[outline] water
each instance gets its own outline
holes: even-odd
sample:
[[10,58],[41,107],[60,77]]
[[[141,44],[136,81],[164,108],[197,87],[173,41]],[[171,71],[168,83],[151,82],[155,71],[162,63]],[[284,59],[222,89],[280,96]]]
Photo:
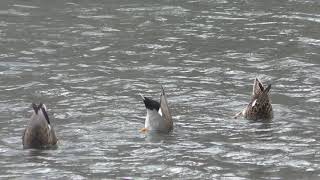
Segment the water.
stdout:
[[[176,179],[320,179],[319,113],[320,91],[320,25],[319,2],[315,0],[230,1],[226,0],[124,1],[89,1],[83,0],[39,1],[5,0],[0,2],[0,137],[0,178],[34,179],[43,178],[61,179],[112,178],[155,179],[161,178]],[[46,102],[59,142],[59,148],[55,150],[39,151],[22,149],[21,136],[31,115],[31,102]],[[159,99],[161,85],[165,86],[175,123],[175,129],[171,134],[147,135],[138,132],[144,126],[145,108],[139,94]],[[242,119],[232,119],[233,115],[242,110],[249,101],[254,77],[259,77],[263,82],[272,84],[271,94],[275,117],[271,123],[255,123]]]

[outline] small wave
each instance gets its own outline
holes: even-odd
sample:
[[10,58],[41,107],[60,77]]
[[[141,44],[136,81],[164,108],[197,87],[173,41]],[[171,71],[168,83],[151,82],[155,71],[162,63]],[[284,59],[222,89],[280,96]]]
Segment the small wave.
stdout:
[[12,6],[17,7],[23,8],[34,9],[39,8],[41,7],[35,6],[25,5],[15,4]]
[[98,51],[106,49],[110,47],[111,46],[100,46],[102,47],[98,47],[90,49],[90,51]]
[[8,9],[10,10],[0,10],[0,15],[8,15],[23,16],[29,16],[30,14],[31,13],[22,12],[12,9]]

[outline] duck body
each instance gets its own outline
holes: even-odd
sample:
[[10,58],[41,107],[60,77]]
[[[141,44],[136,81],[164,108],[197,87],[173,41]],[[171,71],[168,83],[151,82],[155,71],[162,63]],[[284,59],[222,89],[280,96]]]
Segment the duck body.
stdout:
[[249,104],[246,107],[240,114],[244,116],[246,119],[253,120],[271,120],[273,117],[273,111],[269,94],[271,88],[271,84],[270,84],[266,87],[263,86],[263,85],[257,77],[254,81],[253,90],[251,100]]
[[164,91],[163,87],[162,86],[162,91],[160,97],[160,103],[150,98],[144,97],[142,96],[147,112],[146,118],[145,121],[145,127],[141,130],[144,131],[149,131],[166,132],[170,132],[173,128],[173,122],[171,114],[168,106],[167,97]]
[[31,117],[31,119],[23,134],[22,140],[23,148],[25,149],[30,148],[39,149],[43,149],[47,148],[56,147],[57,142],[58,140],[55,133],[54,129],[50,123],[50,121],[47,113],[47,109],[45,105],[41,103],[37,106],[37,105],[33,103],[32,106],[34,111]]

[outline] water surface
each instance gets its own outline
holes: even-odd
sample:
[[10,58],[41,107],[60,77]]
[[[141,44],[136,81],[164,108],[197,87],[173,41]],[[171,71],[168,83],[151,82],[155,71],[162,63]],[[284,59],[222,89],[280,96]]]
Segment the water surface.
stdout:
[[[320,92],[320,25],[319,2],[315,0],[306,1],[298,0],[245,1],[211,0],[139,1],[91,0],[31,1],[14,0],[0,2],[0,159],[0,178],[34,179],[39,178],[66,179],[109,178],[178,179],[319,179],[320,173],[319,114]],[[59,140],[59,148],[55,150],[39,151],[22,149],[21,136],[31,115],[31,102],[41,102],[48,106],[49,114]],[[139,94],[159,99],[161,85],[165,86],[175,123],[175,130],[167,135],[145,135],[138,132],[144,126],[145,108]],[[275,117],[272,122],[266,123],[261,122],[255,123],[242,119],[232,119],[233,115],[243,109],[250,99],[254,77],[259,77],[263,82],[272,84],[271,94]]]

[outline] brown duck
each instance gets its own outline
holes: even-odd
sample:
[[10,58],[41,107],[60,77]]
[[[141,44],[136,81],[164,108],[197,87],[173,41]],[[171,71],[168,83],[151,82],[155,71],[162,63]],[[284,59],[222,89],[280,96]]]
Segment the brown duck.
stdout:
[[242,115],[243,116],[247,119],[252,120],[271,120],[273,117],[273,112],[271,102],[271,100],[269,96],[269,92],[271,88],[271,84],[270,84],[266,87],[265,88],[261,82],[260,82],[258,78],[257,77],[254,81],[252,97],[250,102],[244,110],[236,115],[235,118]]
[[47,109],[45,105],[41,103],[37,106],[36,104],[32,103],[32,106],[34,111],[31,117],[31,120],[25,130],[22,138],[23,148],[29,148],[42,149],[56,147],[57,142],[57,138],[55,134],[55,132],[51,124],[47,113]]

